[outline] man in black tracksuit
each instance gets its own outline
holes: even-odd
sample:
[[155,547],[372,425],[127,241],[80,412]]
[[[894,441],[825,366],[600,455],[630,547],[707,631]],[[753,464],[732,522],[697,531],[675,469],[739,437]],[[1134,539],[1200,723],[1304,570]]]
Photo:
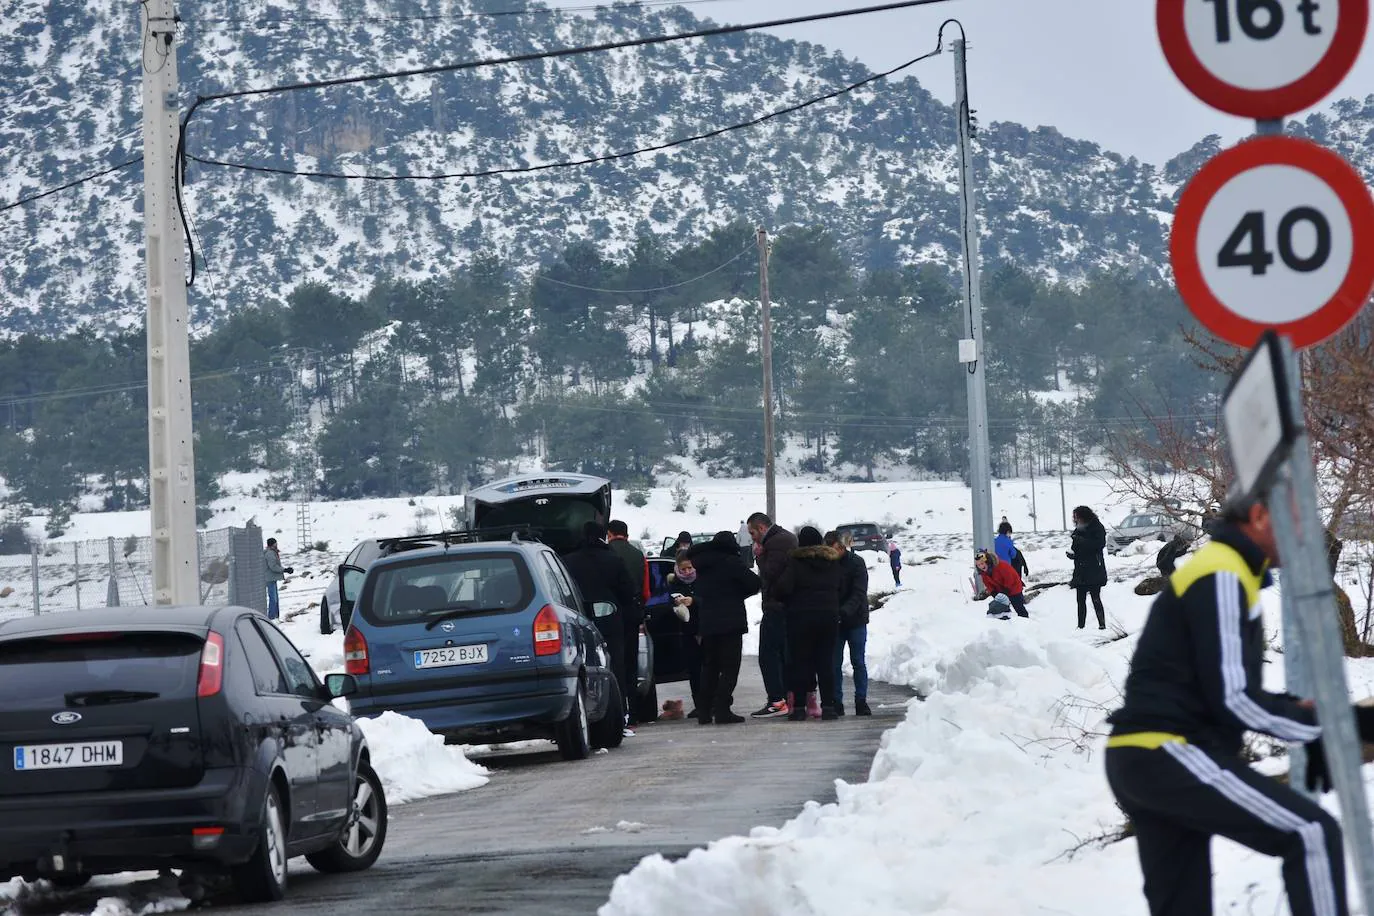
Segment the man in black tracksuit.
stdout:
[[1337,822],[1318,805],[1285,785],[1252,770],[1240,756],[1243,731],[1256,731],[1290,742],[1308,742],[1312,766],[1324,769],[1313,703],[1261,689],[1264,641],[1260,593],[1277,552],[1267,506],[1254,500],[1233,502],[1210,542],[1174,573],[1153,605],[1134,654],[1122,707],[1109,717],[1114,730],[1107,743],[1106,770],[1112,790],[1134,827],[1151,916],[1207,916],[1212,913],[1211,836],[1221,835],[1257,851],[1283,858],[1283,873],[1293,916],[1347,916],[1342,836]]

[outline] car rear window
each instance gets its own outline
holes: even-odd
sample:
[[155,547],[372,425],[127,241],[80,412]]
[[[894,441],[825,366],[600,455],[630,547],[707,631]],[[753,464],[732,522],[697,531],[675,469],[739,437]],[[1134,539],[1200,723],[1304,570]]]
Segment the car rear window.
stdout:
[[204,639],[190,634],[153,632],[147,633],[73,633],[50,637],[0,642],[0,695],[7,705],[64,704],[65,695],[75,692],[110,691],[148,692],[163,696],[195,696]]
[[839,526],[836,530],[842,532],[847,532],[856,535],[871,536],[881,534],[876,525],[869,525],[845,525]]
[[416,621],[438,611],[504,612],[518,610],[527,606],[533,595],[533,584],[523,556],[512,551],[445,555],[376,568],[370,579],[369,591],[362,602],[363,614],[376,625],[392,625]]

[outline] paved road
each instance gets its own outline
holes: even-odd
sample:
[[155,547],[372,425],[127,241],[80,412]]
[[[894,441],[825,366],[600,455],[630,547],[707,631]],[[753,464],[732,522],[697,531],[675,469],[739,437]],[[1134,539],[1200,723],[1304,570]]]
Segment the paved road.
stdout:
[[[581,762],[565,762],[552,750],[532,749],[477,758],[494,772],[488,786],[456,795],[426,800],[393,808],[386,849],[374,869],[351,876],[319,876],[300,860],[293,862],[287,901],[268,908],[214,907],[222,913],[323,914],[334,916],[447,912],[523,916],[591,914],[606,900],[615,877],[652,852],[675,858],[712,840],[763,825],[779,825],[796,815],[806,800],[834,801],[834,779],[863,782],[882,733],[902,717],[909,691],[883,684],[870,686],[874,717],[793,723],[782,720],[751,720],[741,725],[700,727],[695,721],[660,722],[642,728],[619,749]],[[763,705],[764,695],[755,660],[747,657],[735,708],[744,714]],[[679,696],[672,685],[661,689],[661,700]],[[69,898],[62,910],[73,911],[76,901]]]

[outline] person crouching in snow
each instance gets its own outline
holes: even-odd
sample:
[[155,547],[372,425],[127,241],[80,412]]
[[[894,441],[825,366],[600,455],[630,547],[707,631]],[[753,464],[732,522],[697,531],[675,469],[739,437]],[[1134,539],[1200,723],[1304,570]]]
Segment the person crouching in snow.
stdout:
[[1024,596],[1024,587],[1022,579],[1010,563],[1000,561],[995,552],[982,549],[975,554],[975,563],[987,593],[993,596],[1004,595],[1019,617],[1028,617]]

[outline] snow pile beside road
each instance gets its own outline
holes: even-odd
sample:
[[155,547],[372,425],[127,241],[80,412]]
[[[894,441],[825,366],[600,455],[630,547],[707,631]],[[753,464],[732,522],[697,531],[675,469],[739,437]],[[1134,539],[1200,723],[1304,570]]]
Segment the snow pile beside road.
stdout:
[[[1043,905],[1057,912],[1102,913],[1102,886],[1135,887],[1132,857],[1120,857],[1083,889],[1070,861],[1051,861],[1082,838],[1101,833],[1121,821],[1106,790],[1097,756],[1078,749],[1097,743],[1083,736],[1083,727],[1094,728],[1115,696],[1120,654],[1096,649],[1048,620],[987,621],[979,606],[956,594],[962,570],[933,568],[912,591],[895,594],[875,618],[874,674],[889,678],[897,672],[928,699],[910,701],[906,720],[885,734],[865,785],[838,784],[837,804],[812,804],[780,829],[756,828],[749,837],[727,838],[676,863],[652,856],[617,881],[602,916],[715,913],[1031,913]],[[1131,906],[1113,902],[1113,912],[1132,912]],[[1067,906],[1068,898],[1081,893],[1079,904]],[[906,639],[891,639],[904,628]]]
[[382,781],[388,805],[396,805],[427,797],[467,790],[485,785],[489,779],[487,769],[467,759],[461,747],[445,745],[443,738],[430,732],[420,721],[387,711],[374,719],[359,719],[358,723],[367,738],[373,767]]

